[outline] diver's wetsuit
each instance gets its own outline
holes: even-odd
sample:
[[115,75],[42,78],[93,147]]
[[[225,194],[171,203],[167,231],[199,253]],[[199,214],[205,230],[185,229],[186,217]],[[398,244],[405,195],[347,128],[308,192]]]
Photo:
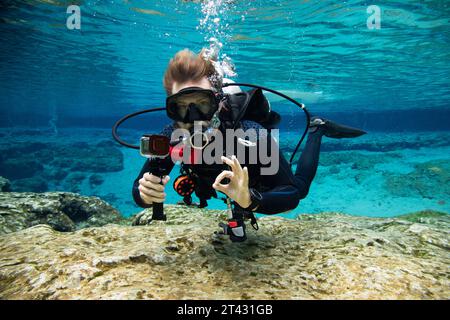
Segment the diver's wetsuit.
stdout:
[[[322,133],[320,128],[313,133],[309,133],[307,141],[298,163],[295,175],[292,172],[288,162],[284,157],[281,151],[279,153],[279,171],[274,175],[261,175],[260,172],[261,165],[256,165],[241,163],[242,167],[247,166],[249,173],[249,187],[254,188],[260,192],[262,196],[262,200],[256,212],[264,214],[275,214],[285,212],[296,208],[300,200],[307,196],[309,189],[317,170],[319,158]],[[205,190],[208,197],[217,197],[212,185],[218,174],[224,169],[222,165],[205,165],[196,165],[198,170],[198,175],[202,177],[201,187],[206,188],[209,184],[209,189]],[[152,206],[144,203],[140,197],[138,188],[140,180],[146,172],[152,172],[155,167],[162,166],[156,159],[149,159],[145,163],[138,176],[134,182],[132,194],[135,201],[140,207],[147,208]],[[256,122],[248,121],[241,121],[241,128],[245,131],[251,128],[258,130],[264,128]],[[175,166],[169,156],[164,162],[166,176]],[[165,128],[161,134],[171,137],[174,126],[170,125]]]

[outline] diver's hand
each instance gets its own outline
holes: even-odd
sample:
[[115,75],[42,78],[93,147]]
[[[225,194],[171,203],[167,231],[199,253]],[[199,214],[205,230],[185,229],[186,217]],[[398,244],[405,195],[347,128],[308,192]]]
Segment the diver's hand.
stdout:
[[[170,176],[165,176],[161,179],[160,177],[153,175],[149,173],[145,173],[143,177],[139,181],[139,188],[140,196],[144,203],[149,205],[155,202],[157,203],[161,203],[165,201],[166,195],[164,191],[165,186],[170,179]],[[161,180],[163,184],[160,184]]]
[[[251,201],[249,189],[249,180],[248,171],[247,167],[242,168],[237,158],[233,155],[231,159],[223,156],[221,158],[223,162],[227,164],[231,167],[232,171],[226,170],[219,174],[216,179],[213,185],[212,185],[215,190],[222,192],[226,195],[233,200],[243,208],[247,208],[251,205]],[[230,182],[229,184],[223,184],[219,183],[225,178],[229,178]]]

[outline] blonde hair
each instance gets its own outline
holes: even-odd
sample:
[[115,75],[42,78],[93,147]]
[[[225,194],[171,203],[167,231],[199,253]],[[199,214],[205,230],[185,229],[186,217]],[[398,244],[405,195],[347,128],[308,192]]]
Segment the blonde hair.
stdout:
[[174,57],[170,61],[164,75],[163,84],[167,95],[171,95],[174,82],[181,83],[192,81],[198,81],[206,76],[210,82],[212,86],[218,89],[221,87],[221,82],[220,77],[214,66],[213,60],[204,57],[206,49],[202,49],[198,55],[188,49],[184,49],[176,53]]

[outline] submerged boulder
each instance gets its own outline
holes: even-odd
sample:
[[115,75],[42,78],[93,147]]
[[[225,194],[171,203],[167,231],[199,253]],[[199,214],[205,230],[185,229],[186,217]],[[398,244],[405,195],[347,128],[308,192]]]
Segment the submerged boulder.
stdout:
[[11,185],[9,180],[1,176],[0,177],[0,192],[9,192],[10,190]]
[[36,177],[29,178],[25,178],[21,179],[13,180],[12,187],[12,191],[17,192],[44,192],[48,191],[48,182],[43,177],[35,176]]
[[44,168],[40,162],[28,157],[23,157],[19,160],[11,158],[6,159],[0,162],[0,175],[4,176],[11,180],[18,179],[26,178],[42,172]]
[[450,159],[439,159],[417,164],[414,166],[414,170],[412,172],[405,174],[386,174],[386,189],[393,195],[403,197],[411,197],[419,195],[424,198],[441,200],[442,199],[448,199],[450,196]]
[[449,215],[427,212],[392,219],[359,217],[332,213],[300,216],[297,220],[266,216],[259,220],[260,230],[255,231],[248,227],[248,240],[242,244],[230,243],[228,239],[214,234],[220,221],[226,218],[225,212],[176,206],[166,206],[167,222],[154,221],[144,226],[133,226],[110,225],[63,233],[43,225],[0,236],[0,299],[7,299],[405,299],[450,299],[449,272]]
[[118,211],[105,202],[98,198],[94,197],[87,197],[72,193],[62,192],[32,193],[2,192],[0,195],[0,234],[13,232],[39,224],[47,224],[57,231],[73,231],[84,227],[93,226],[101,226],[110,223],[120,223],[123,219]]
[[102,177],[96,173],[117,172],[123,170],[123,163],[124,159],[121,150],[108,140],[102,141],[96,144],[83,142],[71,142],[71,139],[61,139],[60,141],[44,143],[38,142],[23,144],[12,141],[0,142],[0,175],[10,180],[12,185],[12,191],[23,192],[46,192],[51,185],[63,186],[62,190],[80,192],[79,184],[93,174],[93,179],[88,182],[94,187],[100,184]]

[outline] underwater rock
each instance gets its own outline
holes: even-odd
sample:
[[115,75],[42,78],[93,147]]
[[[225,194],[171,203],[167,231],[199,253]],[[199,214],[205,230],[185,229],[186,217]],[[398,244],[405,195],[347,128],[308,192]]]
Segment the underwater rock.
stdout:
[[47,224],[56,230],[61,231],[73,231],[81,228],[93,226],[101,226],[110,223],[121,223],[125,220],[120,215],[118,211],[105,202],[98,198],[81,196],[77,194],[64,192],[32,193],[25,193],[10,192],[6,193],[0,193],[0,234],[10,233],[39,224]]
[[7,192],[11,191],[10,188],[10,181],[7,179],[1,176],[0,177],[0,192]]
[[357,152],[345,152],[341,153],[337,152],[323,152],[320,156],[320,166],[331,166],[347,164],[351,165],[351,169],[364,170],[368,170],[373,168],[376,164],[385,162],[387,155],[378,155],[380,154],[373,155],[369,155]]
[[62,170],[61,168],[55,167],[51,169],[45,171],[43,176],[50,181],[54,181],[55,183],[59,183],[59,182],[64,180],[64,178],[66,178],[69,173],[68,170]]
[[[109,203],[114,203],[118,201],[119,199],[119,198],[116,193],[108,193],[104,194],[100,194],[99,197],[105,201]],[[135,203],[133,202],[132,202],[133,204]]]
[[335,174],[339,174],[340,172],[340,171],[339,167],[335,166],[333,166],[329,169],[329,173],[334,175]]
[[[448,215],[426,213],[426,220],[419,220],[423,213],[391,219],[358,217],[332,213],[300,216],[296,221],[270,215],[259,219],[260,231],[248,228],[248,242],[235,244],[213,233],[218,230],[217,224],[227,218],[224,211],[210,210],[166,205],[167,222],[155,221],[146,226],[133,226],[110,225],[62,233],[43,225],[0,236],[0,299],[450,299],[448,242],[450,221]],[[439,219],[439,223],[429,223],[435,219]]]
[[43,165],[39,162],[35,160],[27,158],[16,159],[10,158],[12,159],[6,159],[0,162],[0,175],[5,177],[11,180],[18,179],[27,178],[35,175],[40,173],[44,169]]
[[104,182],[104,178],[100,175],[98,174],[94,174],[89,177],[89,183],[91,187],[95,187],[100,185]]
[[[94,173],[115,172],[123,170],[123,153],[110,141],[105,140],[95,144],[83,142],[55,142],[45,143],[35,142],[26,144],[20,143],[0,143],[0,175],[10,180],[16,191],[42,192],[47,190],[43,183],[43,179],[47,183],[53,185],[69,185],[69,188],[63,189],[78,193],[80,189],[78,185],[86,177],[86,173]],[[80,175],[84,176],[82,180],[78,179]],[[68,173],[78,174],[78,176],[70,175]],[[16,182],[15,180],[28,179]]]
[[74,172],[76,173],[70,173],[66,178],[64,181],[63,186],[63,190],[66,190],[71,192],[76,193],[80,192],[81,188],[81,185],[86,178],[85,174],[78,172]]
[[115,172],[123,170],[123,155],[119,149],[109,140],[105,140],[95,144],[95,145],[88,144],[84,142],[79,142],[63,147],[59,156],[60,158],[65,159],[72,157],[74,152],[76,159],[72,160],[71,169],[75,171],[104,172]]
[[440,212],[431,210],[425,210],[415,213],[413,213],[399,216],[398,218],[412,222],[417,223],[430,225],[434,224],[438,226],[442,224],[445,225],[446,222],[448,218],[448,214],[444,212]]
[[12,187],[12,191],[17,192],[44,192],[48,191],[48,184],[46,180],[41,177],[30,177],[32,178],[28,178],[13,180]]
[[442,199],[450,199],[450,160],[446,159],[439,160],[435,160],[417,164],[416,163],[414,171],[406,174],[385,174],[385,184],[388,191],[395,196],[406,197],[413,197],[419,195],[424,198],[441,200]]

